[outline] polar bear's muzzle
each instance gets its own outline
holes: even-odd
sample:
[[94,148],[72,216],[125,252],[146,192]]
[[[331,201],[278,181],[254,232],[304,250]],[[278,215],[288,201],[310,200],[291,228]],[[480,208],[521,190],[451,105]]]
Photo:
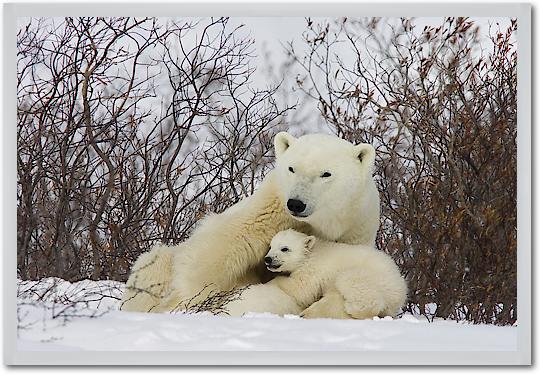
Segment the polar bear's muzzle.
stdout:
[[267,256],[264,259],[265,264],[268,270],[272,271],[276,271],[280,268],[282,264],[280,263],[275,262],[273,257]]
[[287,204],[287,208],[291,214],[292,215],[296,217],[304,218],[309,216],[311,214],[307,208],[307,205],[301,200],[296,198],[294,199],[288,199]]

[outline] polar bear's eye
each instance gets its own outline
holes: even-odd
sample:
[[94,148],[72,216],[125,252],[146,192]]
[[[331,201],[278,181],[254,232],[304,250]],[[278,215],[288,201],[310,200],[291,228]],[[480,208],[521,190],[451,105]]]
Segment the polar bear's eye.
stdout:
[[332,174],[328,172],[324,172],[321,176],[323,178],[330,177],[331,175]]
[[290,250],[288,249],[290,248],[284,247],[280,250],[283,252],[287,252]]
[[289,167],[288,170],[292,173],[294,173],[294,169],[291,167]]

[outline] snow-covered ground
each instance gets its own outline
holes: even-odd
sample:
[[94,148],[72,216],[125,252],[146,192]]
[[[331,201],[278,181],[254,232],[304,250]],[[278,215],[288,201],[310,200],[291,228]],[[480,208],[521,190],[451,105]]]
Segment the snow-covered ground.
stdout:
[[234,351],[244,350],[317,351],[370,350],[391,351],[512,351],[517,349],[517,328],[486,325],[476,325],[439,320],[428,322],[425,317],[406,314],[397,319],[386,318],[369,320],[308,320],[293,316],[280,317],[268,314],[250,314],[240,318],[213,315],[209,313],[195,314],[154,314],[121,312],[117,310],[123,284],[109,281],[85,281],[72,284],[63,280],[49,278],[40,282],[18,282],[19,292],[18,312],[19,320],[17,349],[22,350],[96,350],[103,351],[132,350],[195,351],[199,350]]

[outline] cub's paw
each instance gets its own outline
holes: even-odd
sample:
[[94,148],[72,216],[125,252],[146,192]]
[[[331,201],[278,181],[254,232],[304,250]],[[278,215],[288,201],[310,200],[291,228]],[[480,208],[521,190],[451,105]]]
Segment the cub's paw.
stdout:
[[318,301],[314,303],[309,307],[304,310],[300,315],[301,317],[310,319],[319,318],[347,319],[349,319],[352,317],[346,313],[343,306],[343,299],[338,295],[333,296],[333,295],[324,296]]

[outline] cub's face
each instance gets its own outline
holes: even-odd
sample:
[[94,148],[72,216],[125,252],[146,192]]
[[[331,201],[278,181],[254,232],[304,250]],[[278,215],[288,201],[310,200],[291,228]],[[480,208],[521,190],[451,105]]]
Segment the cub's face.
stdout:
[[351,203],[362,190],[367,179],[371,177],[375,151],[371,145],[365,144],[355,145],[334,136],[315,134],[295,138],[286,132],[276,134],[274,141],[276,156],[276,167],[281,195],[285,208],[295,219],[311,223],[322,223],[327,219],[333,220],[336,214],[343,214],[345,209],[350,209]]
[[270,249],[264,259],[267,269],[273,272],[284,272],[291,273],[298,269],[303,264],[311,250],[315,242],[315,237],[306,235],[293,230],[286,230],[280,232],[273,237]]

